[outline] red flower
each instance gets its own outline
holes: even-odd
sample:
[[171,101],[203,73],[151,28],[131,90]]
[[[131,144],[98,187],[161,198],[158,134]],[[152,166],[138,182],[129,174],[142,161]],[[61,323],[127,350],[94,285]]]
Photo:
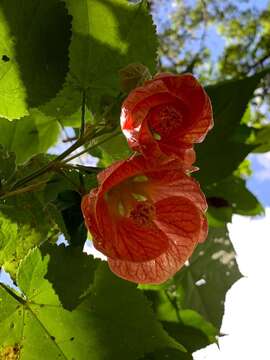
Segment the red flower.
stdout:
[[82,209],[87,227],[92,234],[95,248],[108,256],[108,262],[112,271],[122,278],[139,283],[160,283],[165,281],[181,268],[192,253],[197,243],[205,240],[207,233],[207,225],[204,214],[206,207],[206,201],[196,181],[181,171],[175,171],[175,160],[172,159],[158,167],[154,167],[142,156],[137,156],[129,159],[117,162],[98,175],[99,186],[83,198]]
[[163,73],[154,77],[154,79],[146,82],[144,86],[136,88],[130,93],[122,105],[121,122],[121,126],[131,148],[151,158],[156,157],[160,157],[161,154],[174,155],[181,158],[187,165],[191,165],[195,159],[195,155],[191,145],[202,141],[209,129],[213,126],[212,111],[211,104],[209,98],[204,90],[198,82],[191,74],[175,75],[168,73]]

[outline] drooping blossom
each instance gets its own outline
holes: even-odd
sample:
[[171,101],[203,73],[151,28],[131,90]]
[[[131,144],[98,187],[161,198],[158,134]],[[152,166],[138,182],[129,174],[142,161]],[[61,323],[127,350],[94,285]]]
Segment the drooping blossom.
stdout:
[[151,80],[145,82],[143,86],[135,88],[128,96],[122,104],[121,119],[121,128],[128,141],[128,143],[132,150],[137,151],[150,158],[159,158],[163,155],[172,156],[177,156],[181,161],[189,166],[195,161],[195,154],[192,147],[194,143],[201,142],[213,124],[211,103],[207,94],[194,76],[190,74],[176,75],[168,73],[162,73],[157,75]]
[[82,207],[86,225],[92,234],[94,247],[107,256],[109,265],[113,272],[124,279],[138,283],[152,283],[156,284],[164,282],[180,269],[192,253],[198,242],[204,241],[207,234],[207,223],[204,215],[207,205],[203,194],[197,182],[182,171],[175,170],[175,160],[171,159],[155,167],[144,157],[140,155],[113,164],[98,175],[99,186],[83,198]]

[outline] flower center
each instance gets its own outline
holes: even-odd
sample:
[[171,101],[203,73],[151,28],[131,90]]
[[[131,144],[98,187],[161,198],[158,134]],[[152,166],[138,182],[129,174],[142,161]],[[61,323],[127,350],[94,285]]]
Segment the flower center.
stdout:
[[[112,216],[121,217],[130,217],[138,223],[142,223],[147,222],[146,219],[150,218],[151,208],[148,194],[146,188],[147,188],[146,184],[148,184],[148,178],[145,176],[136,176],[124,181],[111,189],[105,196],[108,206],[110,212]],[[139,218],[143,219],[145,220],[139,220]]]
[[145,226],[149,224],[153,219],[155,215],[155,206],[149,201],[144,201],[142,202],[138,202],[135,206],[131,211],[129,217],[133,219],[133,221],[137,223],[138,225]]
[[[158,134],[161,138],[167,136],[173,132],[183,127],[183,116],[181,112],[172,105],[164,105],[154,110],[154,111],[150,119],[150,127],[153,131],[154,135]],[[156,139],[159,140],[159,137],[155,136]]]

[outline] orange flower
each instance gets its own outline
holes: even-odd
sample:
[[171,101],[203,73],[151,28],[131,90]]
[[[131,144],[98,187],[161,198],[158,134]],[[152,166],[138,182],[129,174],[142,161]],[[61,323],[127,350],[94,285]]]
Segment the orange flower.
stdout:
[[193,144],[202,141],[209,130],[213,126],[212,111],[210,100],[203,88],[191,74],[175,75],[168,73],[163,73],[154,77],[154,79],[145,82],[144,86],[136,88],[131,92],[123,103],[121,115],[121,124],[122,130],[128,141],[129,145],[133,150],[141,153],[145,156],[151,158],[160,158],[161,154],[170,156],[175,155],[189,166],[195,161],[195,154],[192,148]]
[[175,160],[171,159],[155,167],[140,154],[127,160],[117,162],[99,174],[99,187],[93,190],[83,198],[82,209],[87,227],[92,234],[95,248],[108,256],[108,262],[111,269],[114,273],[123,278],[138,283],[160,283],[165,281],[181,268],[192,253],[197,243],[205,240],[207,233],[207,223],[205,219],[206,202],[197,182],[182,171],[175,170]]

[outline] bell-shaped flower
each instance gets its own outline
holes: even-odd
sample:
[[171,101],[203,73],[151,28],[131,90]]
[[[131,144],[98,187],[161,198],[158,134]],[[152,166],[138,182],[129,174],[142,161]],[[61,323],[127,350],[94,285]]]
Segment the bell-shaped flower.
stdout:
[[160,283],[165,281],[180,269],[193,252],[198,242],[204,241],[207,235],[207,224],[205,216],[206,206],[205,198],[197,182],[189,176],[185,172],[175,168],[175,159],[169,159],[156,167],[144,157],[140,155],[115,163],[98,175],[99,186],[83,198],[82,207],[86,225],[92,234],[94,247],[107,256],[109,265],[113,272],[124,279],[138,283]]
[[135,151],[137,151],[150,158],[159,158],[163,155],[171,156],[174,155],[189,166],[195,161],[195,154],[192,147],[194,143],[201,142],[213,125],[212,109],[209,97],[194,76],[190,74],[176,75],[168,73],[161,73],[150,80],[145,82],[143,86],[135,88],[128,96],[122,104],[121,119],[121,128],[128,141],[129,146]]

